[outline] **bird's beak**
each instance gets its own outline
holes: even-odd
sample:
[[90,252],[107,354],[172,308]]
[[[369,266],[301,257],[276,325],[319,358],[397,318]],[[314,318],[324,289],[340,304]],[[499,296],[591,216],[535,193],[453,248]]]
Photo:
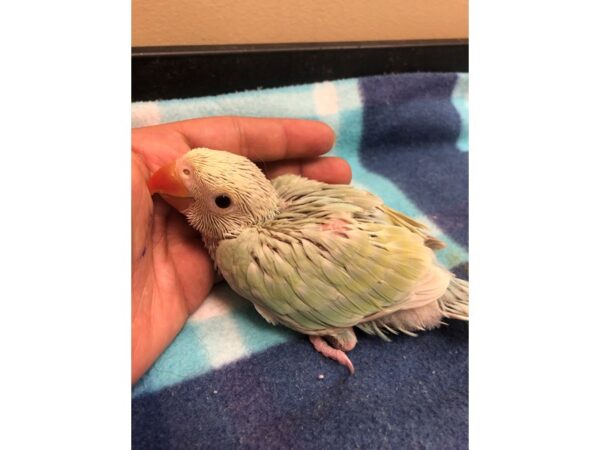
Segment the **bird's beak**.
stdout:
[[179,211],[184,212],[192,203],[193,199],[189,191],[181,179],[176,168],[176,163],[175,161],[162,167],[152,175],[148,181],[148,187],[151,194],[159,193],[164,199],[164,200]]

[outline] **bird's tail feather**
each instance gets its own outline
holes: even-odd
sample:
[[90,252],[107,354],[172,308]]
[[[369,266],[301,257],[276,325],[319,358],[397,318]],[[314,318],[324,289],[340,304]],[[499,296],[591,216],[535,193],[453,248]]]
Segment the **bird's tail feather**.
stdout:
[[444,316],[452,319],[469,320],[469,282],[455,277],[451,281],[445,293],[438,301],[439,306]]
[[452,319],[468,320],[469,282],[452,276],[449,284],[443,295],[437,299],[437,306],[435,300],[428,304],[407,310],[399,310],[379,318],[358,324],[357,327],[369,334],[377,335],[386,340],[390,340],[387,334],[397,334],[401,332],[412,336],[416,336],[415,332],[435,328],[441,325],[444,317]]

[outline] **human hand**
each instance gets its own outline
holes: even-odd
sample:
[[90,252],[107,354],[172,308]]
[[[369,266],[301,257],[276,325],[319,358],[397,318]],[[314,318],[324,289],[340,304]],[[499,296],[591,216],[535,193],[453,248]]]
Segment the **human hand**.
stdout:
[[132,383],[136,382],[147,370],[179,332],[190,314],[196,310],[212,288],[215,278],[212,262],[203,245],[200,234],[189,226],[184,217],[158,197],[152,199],[146,183],[153,172],[193,148],[204,147],[235,152],[256,161],[270,179],[285,173],[295,173],[330,183],[348,183],[352,177],[349,165],[338,157],[318,157],[328,151],[334,143],[334,133],[326,124],[314,121],[287,119],[268,119],[229,117],[215,117],[190,120],[143,128],[132,129]]

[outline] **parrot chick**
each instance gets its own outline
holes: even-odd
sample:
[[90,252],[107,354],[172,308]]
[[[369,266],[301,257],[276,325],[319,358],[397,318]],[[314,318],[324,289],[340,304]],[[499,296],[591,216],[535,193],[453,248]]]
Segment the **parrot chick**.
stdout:
[[185,215],[192,226],[201,233],[206,247],[218,270],[235,292],[252,302],[260,315],[271,324],[280,324],[307,335],[315,349],[324,355],[344,365],[353,373],[355,368],[345,352],[352,350],[357,341],[353,326],[389,341],[388,334],[409,334],[438,327],[445,318],[468,320],[468,282],[457,278],[437,262],[433,250],[445,247],[442,242],[429,235],[424,225],[388,207],[375,195],[348,185],[331,185],[294,175],[283,175],[270,182],[256,165],[246,158],[229,152],[199,148],[190,151],[172,163],[159,169],[148,181],[150,192],[161,194],[165,200]]

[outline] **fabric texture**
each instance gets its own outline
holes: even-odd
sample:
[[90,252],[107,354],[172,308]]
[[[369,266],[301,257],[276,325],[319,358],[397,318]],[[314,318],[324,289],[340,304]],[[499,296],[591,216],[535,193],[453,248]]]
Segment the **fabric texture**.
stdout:
[[[315,352],[307,338],[264,321],[247,301],[239,297],[225,284],[219,284],[187,323],[179,335],[132,390],[132,448],[151,449],[228,448],[360,448],[455,449],[468,448],[468,323],[449,320],[447,326],[412,337],[400,335],[387,342],[357,330],[358,345],[349,353],[357,372],[351,377],[345,368]],[[434,234],[449,245],[437,254],[441,262],[462,278],[468,279],[468,75],[416,73],[350,79],[201,98],[136,103],[132,104],[132,126],[136,127],[193,118],[228,114],[269,117],[296,117],[322,120],[334,128],[337,138],[332,154],[345,158],[353,168],[353,184],[379,195],[388,205],[430,225]]]

